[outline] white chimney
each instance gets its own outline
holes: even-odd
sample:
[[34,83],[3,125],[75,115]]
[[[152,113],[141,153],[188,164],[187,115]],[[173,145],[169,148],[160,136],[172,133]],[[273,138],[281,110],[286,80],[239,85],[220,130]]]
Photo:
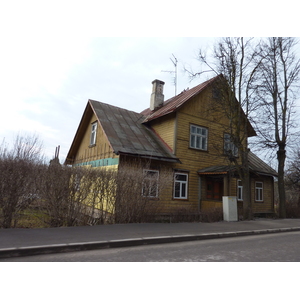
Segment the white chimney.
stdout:
[[152,82],[153,87],[152,88],[152,92],[150,102],[150,108],[152,111],[155,110],[163,105],[164,99],[163,90],[164,82],[157,79]]

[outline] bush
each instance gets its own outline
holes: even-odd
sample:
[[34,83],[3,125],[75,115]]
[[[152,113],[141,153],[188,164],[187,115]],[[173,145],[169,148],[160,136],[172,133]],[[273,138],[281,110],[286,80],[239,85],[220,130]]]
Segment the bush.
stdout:
[[63,166],[58,163],[53,163],[44,167],[43,176],[41,176],[41,192],[43,203],[42,209],[48,217],[44,220],[50,227],[88,225],[101,224],[105,223],[110,215],[114,213],[115,191],[115,172],[104,169],[79,167],[71,167]]
[[6,228],[16,227],[18,221],[24,210],[36,199],[38,191],[38,182],[40,165],[43,158],[41,154],[41,145],[39,142],[37,137],[20,137],[18,136],[15,141],[12,148],[10,148],[5,144],[0,145],[0,227]]
[[151,170],[149,162],[144,163],[140,162],[130,162],[125,165],[125,163],[118,171],[117,182],[115,223],[142,223],[155,221],[156,216],[160,210],[160,203],[159,198],[166,186],[168,186],[172,180],[172,174],[170,171],[162,169],[158,170]]

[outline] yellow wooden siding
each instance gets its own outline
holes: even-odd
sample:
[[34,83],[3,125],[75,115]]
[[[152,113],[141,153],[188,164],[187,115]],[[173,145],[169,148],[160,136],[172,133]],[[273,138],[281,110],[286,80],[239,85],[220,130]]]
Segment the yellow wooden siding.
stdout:
[[[274,204],[272,200],[274,197],[274,191],[273,178],[271,177],[265,177],[261,178],[252,178],[251,181],[251,190],[253,207],[253,211],[256,212],[263,212],[272,211],[274,206]],[[256,201],[255,198],[255,182],[262,182],[263,184],[263,201]]]
[[97,124],[96,141],[95,145],[91,146],[90,144],[91,130],[91,124],[97,121],[96,115],[93,115],[90,120],[89,125],[86,129],[81,143],[78,149],[75,159],[74,164],[79,164],[84,162],[88,162],[108,158],[117,158],[118,156],[114,154],[112,149],[99,123]]
[[[223,147],[224,125],[217,124],[215,121],[215,115],[211,116],[208,112],[207,105],[203,104],[205,101],[209,101],[208,94],[201,94],[190,101],[177,112],[177,136],[176,151],[175,155],[179,158],[182,164],[174,164],[174,169],[188,170],[189,179],[188,186],[188,200],[172,200],[170,204],[175,207],[188,206],[197,209],[199,205],[199,179],[198,170],[214,165],[224,165],[228,164],[227,159],[223,154]],[[190,126],[191,124],[204,127],[208,129],[208,144],[207,151],[194,149],[190,148]],[[207,203],[202,201],[201,204],[201,209],[216,207],[220,207],[221,203],[220,201],[207,201]],[[206,190],[205,181],[202,180],[202,192],[201,199],[205,199],[206,195]]]
[[[174,151],[175,155],[180,159],[181,164],[170,164],[170,170],[181,170],[180,172],[188,171],[188,198],[181,200],[173,199],[173,187],[174,183],[171,184],[169,189],[166,189],[160,199],[164,212],[171,212],[184,208],[197,210],[199,206],[203,210],[222,207],[222,201],[212,200],[206,200],[206,182],[205,177],[201,177],[201,203],[199,203],[200,198],[199,191],[199,179],[198,170],[215,165],[228,165],[228,160],[224,153],[224,133],[228,133],[229,124],[228,120],[220,112],[213,110],[213,101],[210,99],[211,93],[207,91],[190,100],[174,114],[168,116],[157,121],[153,121],[151,124],[156,131]],[[207,151],[194,149],[190,148],[190,124],[208,128],[208,138]],[[264,196],[266,200],[262,203],[253,203],[254,210],[272,210],[272,179],[268,181],[264,181]],[[237,196],[237,179],[231,176],[224,184],[224,195],[233,196]],[[252,183],[252,189],[256,187]],[[176,139],[174,134],[177,134]]]
[[174,148],[174,144],[175,124],[175,114],[171,114],[166,116],[152,122],[151,126],[155,131],[163,140],[169,147],[173,152]]
[[203,202],[202,200],[201,207],[201,211],[206,211],[217,208],[222,208],[223,206],[221,201],[209,201],[204,200]]

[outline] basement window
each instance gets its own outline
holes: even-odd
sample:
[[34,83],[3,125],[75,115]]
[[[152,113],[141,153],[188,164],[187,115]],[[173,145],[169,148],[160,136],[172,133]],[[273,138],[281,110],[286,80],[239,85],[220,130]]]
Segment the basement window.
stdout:
[[90,146],[95,145],[96,143],[96,136],[97,126],[97,122],[95,122],[91,124],[91,131],[90,142]]

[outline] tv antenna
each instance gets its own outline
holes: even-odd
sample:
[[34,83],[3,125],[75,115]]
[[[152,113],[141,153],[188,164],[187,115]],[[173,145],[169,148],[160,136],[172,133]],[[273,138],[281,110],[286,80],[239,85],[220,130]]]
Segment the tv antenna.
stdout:
[[176,57],[175,58],[174,54],[172,54],[173,56],[174,57],[169,59],[172,61],[172,62],[175,68],[175,71],[160,71],[163,72],[173,73],[175,74],[174,78],[175,92],[175,97],[177,94],[177,65],[178,61]]

